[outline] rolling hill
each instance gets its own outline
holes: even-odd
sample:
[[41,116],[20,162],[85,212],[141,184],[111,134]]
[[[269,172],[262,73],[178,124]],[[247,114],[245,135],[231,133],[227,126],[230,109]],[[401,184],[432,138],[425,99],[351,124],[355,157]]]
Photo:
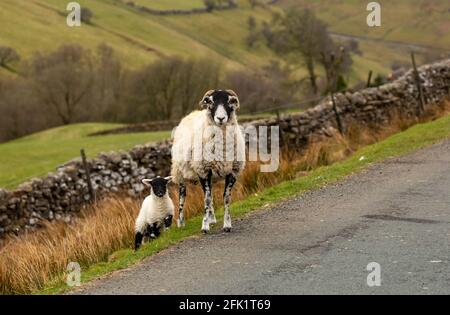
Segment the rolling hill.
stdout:
[[[82,7],[89,8],[93,13],[92,23],[73,28],[66,26],[66,1],[56,0],[2,0],[0,4],[0,28],[10,30],[0,35],[0,44],[14,47],[25,59],[34,52],[52,50],[64,43],[77,43],[92,49],[105,42],[114,48],[125,63],[131,67],[149,63],[162,56],[176,55],[187,56],[206,56],[219,59],[230,67],[249,66],[258,66],[274,55],[268,49],[260,48],[251,51],[245,48],[244,39],[246,35],[247,18],[252,14],[261,19],[268,19],[271,12],[261,9],[252,10],[248,7],[236,10],[216,12],[208,14],[181,16],[159,16],[146,13],[125,4],[125,1],[111,0],[78,0]],[[141,0],[137,3],[144,5],[151,4],[160,9],[197,7],[202,1],[159,1]]]
[[[139,10],[139,6],[160,10],[178,9],[183,10],[203,7],[203,0],[134,0],[134,6],[127,5],[127,0],[79,0],[80,4],[93,12],[92,23],[73,28],[66,26],[66,1],[56,0],[1,0],[0,5],[0,27],[9,31],[0,33],[0,43],[15,48],[25,59],[37,51],[45,51],[52,50],[64,43],[77,43],[92,49],[105,42],[114,48],[124,63],[130,67],[136,67],[153,61],[162,56],[178,55],[183,56],[207,56],[221,61],[229,68],[245,68],[255,69],[278,57],[262,44],[250,49],[245,46],[245,39],[248,33],[247,23],[251,15],[259,22],[271,20],[271,11],[284,7],[297,6],[313,8],[318,16],[327,22],[332,32],[403,42],[411,42],[449,49],[450,38],[449,5],[445,0],[430,1],[416,0],[411,6],[411,0],[389,1],[382,1],[382,26],[378,28],[370,28],[365,24],[366,10],[366,1],[358,0],[344,1],[280,0],[275,6],[251,8],[247,0],[239,0],[239,8],[234,10],[214,11],[210,13],[182,15],[155,15]],[[409,62],[408,48],[381,42],[375,42],[361,39],[360,44],[363,55],[354,57],[354,67],[351,79],[365,80],[369,69],[386,74],[394,61]]]

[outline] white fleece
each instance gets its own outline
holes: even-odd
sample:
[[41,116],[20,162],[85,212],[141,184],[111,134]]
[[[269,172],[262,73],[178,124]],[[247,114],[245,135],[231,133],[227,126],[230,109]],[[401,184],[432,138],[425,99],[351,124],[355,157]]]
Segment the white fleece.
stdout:
[[[243,134],[238,124],[234,112],[228,124],[222,127],[218,127],[212,120],[206,109],[201,111],[194,111],[182,119],[173,136],[172,157],[172,165],[171,174],[175,183],[178,184],[182,183],[186,180],[197,181],[200,177],[205,178],[211,169],[213,178],[222,178],[228,174],[232,174],[237,178],[245,165],[245,142]],[[217,137],[218,131],[221,131],[222,137]],[[221,155],[222,159],[214,158]],[[197,143],[200,138],[202,144]]]

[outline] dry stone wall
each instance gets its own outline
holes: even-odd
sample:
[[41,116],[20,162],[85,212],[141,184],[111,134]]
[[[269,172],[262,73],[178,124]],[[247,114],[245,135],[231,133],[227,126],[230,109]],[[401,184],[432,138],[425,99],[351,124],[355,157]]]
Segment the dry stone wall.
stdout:
[[[0,189],[0,237],[10,233],[18,233],[39,227],[43,221],[63,220],[70,223],[89,199],[86,175],[80,159],[75,159],[57,168],[55,172],[49,174],[45,177],[32,180],[23,184],[13,191]],[[95,193],[100,197],[106,193],[112,193],[125,190],[132,195],[139,195],[144,189],[140,179],[166,175],[170,173],[171,143],[165,142],[154,145],[139,145],[127,152],[100,153],[96,159],[87,160]],[[338,111],[345,126],[350,119],[355,119],[362,123],[377,125],[388,125],[393,108],[404,117],[417,117],[421,115],[418,93],[412,71],[408,71],[404,76],[393,82],[377,88],[369,88],[353,93],[336,94],[335,98]],[[326,100],[301,114],[284,116],[277,118],[254,121],[250,123],[256,126],[272,126],[279,125],[284,144],[297,149],[304,147],[312,136],[329,136],[329,128],[336,128],[336,118],[330,100]],[[434,106],[443,101],[450,93],[450,59],[419,68],[419,72],[427,107]]]

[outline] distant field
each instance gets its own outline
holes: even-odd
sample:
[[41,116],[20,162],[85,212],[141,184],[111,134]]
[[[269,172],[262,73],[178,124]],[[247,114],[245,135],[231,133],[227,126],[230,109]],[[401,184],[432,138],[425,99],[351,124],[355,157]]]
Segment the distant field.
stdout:
[[117,124],[90,124],[79,124],[61,127],[34,134],[20,139],[2,144],[0,144],[0,154],[1,158],[0,169],[0,187],[11,189],[30,178],[45,175],[47,172],[54,171],[57,166],[71,159],[79,156],[81,148],[84,148],[89,157],[93,157],[101,151],[122,150],[127,150],[135,145],[161,141],[170,137],[170,132],[160,132],[140,133],[91,137],[87,137],[88,134],[102,130],[121,126]]

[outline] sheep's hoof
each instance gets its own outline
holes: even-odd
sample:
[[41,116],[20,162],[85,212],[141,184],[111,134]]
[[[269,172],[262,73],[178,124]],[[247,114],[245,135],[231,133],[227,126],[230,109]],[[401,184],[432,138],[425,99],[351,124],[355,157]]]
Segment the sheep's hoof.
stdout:
[[183,219],[183,221],[179,220],[177,220],[177,226],[178,228],[182,228],[185,227],[185,223]]
[[207,229],[203,229],[201,230],[203,234],[208,234],[209,232],[209,230]]
[[231,227],[225,227],[224,226],[223,231],[227,233],[231,232]]

